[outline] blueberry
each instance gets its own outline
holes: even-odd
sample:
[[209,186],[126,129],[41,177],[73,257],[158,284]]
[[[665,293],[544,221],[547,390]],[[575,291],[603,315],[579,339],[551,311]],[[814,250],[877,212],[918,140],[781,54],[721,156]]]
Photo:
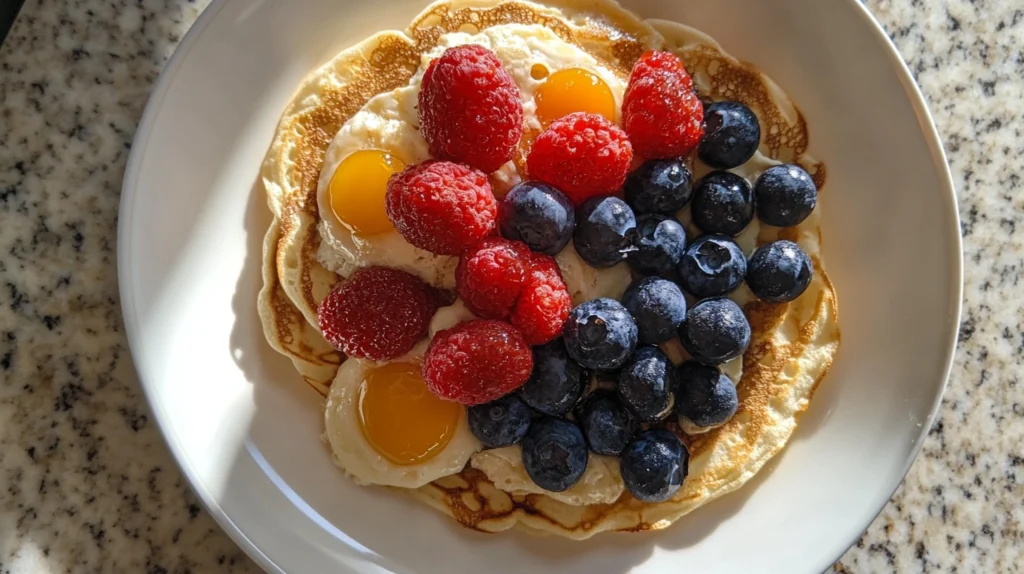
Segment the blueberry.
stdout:
[[656,422],[668,415],[672,407],[672,394],[676,386],[676,373],[675,368],[669,359],[657,346],[643,346],[637,348],[634,354],[623,368],[619,378],[617,387],[620,398],[640,422]]
[[499,223],[501,235],[507,239],[523,241],[534,251],[552,255],[558,254],[572,238],[575,225],[575,212],[571,201],[563,193],[552,187],[538,182],[523,182],[513,187],[501,202],[499,208]]
[[637,343],[638,331],[636,323],[625,308],[618,301],[608,298],[600,298],[583,303],[572,310],[563,328],[564,342],[569,355],[582,366],[591,369],[611,371],[621,367],[633,352]]
[[632,206],[636,213],[652,213],[673,214],[683,208],[690,199],[692,187],[692,174],[683,161],[675,159],[649,160],[628,176],[624,185],[624,194],[627,202]]
[[817,188],[810,175],[798,165],[778,165],[770,168],[760,175],[754,186],[757,215],[762,222],[769,225],[781,227],[789,227],[797,225],[807,218],[816,206],[817,198]]
[[591,393],[584,401],[579,411],[577,418],[589,445],[591,451],[597,454],[612,456],[619,456],[636,430],[636,423],[613,391],[598,389]]
[[758,149],[761,134],[759,122],[755,114],[744,104],[732,101],[722,101],[711,104],[704,110],[705,130],[704,136],[698,148],[698,156],[706,165],[720,169],[730,169],[741,165],[750,159]]
[[748,264],[747,283],[754,295],[765,302],[778,303],[792,301],[798,297],[806,290],[813,276],[813,265],[807,253],[792,241],[780,240],[762,246],[755,251]]
[[487,447],[494,448],[506,446],[520,442],[526,434],[531,422],[532,411],[516,394],[510,394],[490,402],[468,407],[467,412],[468,421],[471,432]]
[[696,360],[707,365],[717,365],[742,355],[750,343],[751,331],[750,325],[739,306],[727,298],[701,300],[688,311],[686,319],[679,331],[680,340],[685,350]]
[[565,414],[575,405],[582,393],[587,377],[583,368],[569,357],[561,337],[546,344],[533,347],[534,368],[530,377],[520,390],[520,396],[527,405],[542,413],[555,416]]
[[686,248],[686,232],[681,223],[673,217],[655,214],[646,214],[638,218],[637,229],[636,250],[628,253],[627,261],[632,269],[641,275],[657,275],[673,269],[678,263]]
[[552,417],[544,417],[532,423],[522,443],[522,456],[524,467],[531,478],[537,485],[546,490],[556,492],[564,491],[578,482],[586,468],[589,456],[584,436],[578,427],[570,421]]
[[755,210],[753,191],[747,180],[733,173],[721,171],[710,173],[700,180],[695,189],[692,206],[692,217],[694,224],[706,233],[721,234],[731,236],[735,236],[742,232],[753,219]]
[[660,344],[674,337],[679,327],[685,319],[687,307],[684,295],[678,286],[671,281],[657,277],[648,277],[634,282],[628,287],[622,298],[622,303],[633,317],[637,325],[639,342],[646,344]]
[[689,453],[678,437],[668,430],[661,428],[654,428],[640,433],[629,443],[621,455],[620,464],[623,481],[627,490],[637,499],[643,502],[664,502],[679,490],[688,472]]
[[636,233],[636,220],[632,210],[623,200],[610,196],[590,198],[577,210],[577,223],[574,234],[575,249],[584,261],[594,268],[607,268],[625,260],[629,252],[633,250]]
[[678,367],[675,409],[678,415],[701,427],[714,427],[725,423],[734,415],[738,407],[738,398],[735,385],[718,367],[705,365],[694,361],[687,361]]
[[697,298],[711,297],[728,294],[741,284],[747,271],[747,260],[739,246],[728,237],[716,235],[698,237],[687,249],[678,266],[681,286]]

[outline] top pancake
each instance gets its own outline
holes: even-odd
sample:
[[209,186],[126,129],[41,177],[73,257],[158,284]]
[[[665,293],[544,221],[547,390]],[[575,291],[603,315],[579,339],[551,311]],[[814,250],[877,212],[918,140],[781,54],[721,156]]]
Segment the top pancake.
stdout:
[[[740,100],[756,112],[762,125],[761,153],[771,158],[803,165],[823,187],[825,167],[806,155],[808,140],[805,119],[777,86],[754,69],[731,58],[706,36],[676,23],[642,21],[612,2],[552,1],[549,7],[523,2],[439,2],[428,7],[404,32],[383,32],[347,50],[306,79],[284,113],[261,173],[274,219],[264,242],[264,286],[258,302],[268,342],[290,358],[306,381],[325,396],[343,357],[324,341],[315,327],[317,305],[339,278],[316,262],[319,243],[316,189],[324,154],[337,130],[373,96],[405,85],[418,69],[421,54],[433,47],[443,33],[471,31],[508,23],[542,24],[625,76],[641,53],[649,49],[669,49],[683,58],[703,98]],[[798,227],[784,230],[763,226],[757,233],[758,244],[780,238],[796,241],[810,254],[815,266],[815,277],[805,294],[791,304],[771,305],[755,302],[744,306],[753,330],[752,344],[743,359],[743,376],[738,386],[740,408],[728,424],[698,436],[682,436],[691,452],[690,473],[681,490],[669,501],[657,504],[639,503],[626,492],[613,504],[571,506],[541,494],[509,494],[496,488],[481,471],[471,468],[411,492],[469,527],[492,532],[514,527],[582,539],[607,529],[636,531],[662,528],[697,507],[741,486],[784,446],[839,346],[835,293],[821,263],[819,211]]]

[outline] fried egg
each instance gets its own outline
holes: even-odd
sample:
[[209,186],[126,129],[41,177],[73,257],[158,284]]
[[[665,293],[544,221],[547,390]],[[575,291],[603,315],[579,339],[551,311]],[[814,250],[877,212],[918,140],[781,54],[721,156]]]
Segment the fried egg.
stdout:
[[[350,358],[342,364],[331,386],[326,405],[324,438],[332,451],[334,462],[358,484],[374,484],[414,489],[462,470],[472,455],[481,449],[481,445],[469,429],[465,408],[460,404],[441,400],[429,391],[420,373],[421,361],[428,344],[424,341],[408,354],[392,362],[382,363]],[[431,334],[475,317],[460,302],[437,311],[431,323]]]
[[[599,113],[616,122],[627,81],[583,50],[563,40],[544,25],[507,24],[488,28],[477,34],[456,32],[444,35],[433,49],[423,55],[420,68],[406,86],[373,97],[341,127],[326,152],[317,187],[321,242],[317,257],[326,268],[346,277],[360,267],[379,265],[403,269],[440,288],[453,288],[457,257],[436,255],[410,245],[392,226],[383,207],[387,178],[404,167],[430,159],[427,143],[419,132],[417,107],[420,83],[428,64],[450,47],[467,44],[483,45],[495,53],[520,90],[524,112],[524,133],[538,134],[550,121],[577,110]],[[522,179],[515,162],[509,161],[490,177],[498,196]],[[593,287],[598,280],[588,275],[584,284],[573,285],[575,273],[566,278],[570,288],[585,293],[609,291]],[[624,267],[615,271],[596,271],[597,275],[609,273],[611,282],[620,284],[629,271]],[[571,260],[573,254],[568,254],[559,261]]]

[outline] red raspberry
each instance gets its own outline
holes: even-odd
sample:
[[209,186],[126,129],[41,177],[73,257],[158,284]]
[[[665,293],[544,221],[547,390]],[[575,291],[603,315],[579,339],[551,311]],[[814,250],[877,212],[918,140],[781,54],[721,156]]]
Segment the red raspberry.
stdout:
[[400,173],[393,175],[388,181],[386,197],[386,210],[389,218],[401,235],[412,245],[437,254],[457,255],[483,237],[492,233],[496,226],[497,204],[486,175],[479,171],[459,164],[445,161],[430,161],[407,167]]
[[433,157],[466,163],[487,173],[493,172],[510,160],[522,134],[523,112],[519,89],[493,52],[479,45],[465,45],[447,49],[442,55],[431,62],[423,76],[418,102],[420,129]]
[[433,288],[412,274],[400,270],[383,267],[370,267],[358,270],[347,280],[338,284],[321,303],[318,312],[318,324],[326,340],[348,356],[382,361],[396,358],[408,352],[427,335],[430,321],[438,307],[439,297]]
[[590,197],[614,193],[621,187],[626,177],[632,158],[632,147],[624,132],[601,115],[582,112],[577,112],[563,117],[555,121],[535,139],[527,158],[527,165],[530,176],[560,189],[578,206]]
[[530,250],[524,243],[496,237],[486,237],[463,254],[456,269],[456,289],[469,310],[480,317],[490,319],[506,319],[510,314],[518,298],[530,268],[531,256]]
[[623,125],[638,155],[646,159],[680,157],[686,156],[698,145],[703,134],[703,106],[693,89],[693,83],[681,60],[670,52],[652,51],[644,54],[633,67],[623,100],[622,111]]
[[440,398],[470,406],[491,401],[507,394],[522,386],[530,376],[533,366],[532,352],[519,330],[505,322],[493,320],[476,320],[459,324],[452,328],[438,332],[434,337],[424,358],[422,369],[423,377],[429,389]]
[[520,329],[526,342],[531,345],[540,345],[551,341],[560,335],[571,308],[571,299],[564,281],[555,259],[547,255],[534,254],[532,268],[521,292],[510,320],[512,324]]

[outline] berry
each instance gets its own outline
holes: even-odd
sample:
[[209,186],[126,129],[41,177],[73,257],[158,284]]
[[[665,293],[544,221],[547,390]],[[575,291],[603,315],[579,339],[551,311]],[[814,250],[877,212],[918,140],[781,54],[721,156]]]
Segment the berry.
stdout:
[[571,298],[556,261],[551,256],[540,254],[533,254],[531,258],[531,268],[528,273],[518,300],[510,318],[511,323],[519,329],[528,344],[537,345],[547,343],[560,335],[571,308]]
[[585,471],[589,457],[585,439],[579,428],[570,421],[552,417],[542,417],[531,425],[522,443],[522,456],[524,467],[531,478],[537,485],[546,490],[556,492],[564,491],[577,483]]
[[575,406],[581,395],[587,382],[587,374],[581,366],[570,358],[560,338],[543,345],[533,347],[534,368],[530,377],[520,390],[519,395],[527,405],[544,414],[556,416],[563,415]]
[[529,378],[533,364],[531,351],[518,329],[504,322],[492,320],[475,320],[459,324],[452,328],[438,332],[432,340],[423,360],[422,375],[429,389],[440,398],[471,406],[492,401],[517,389]]
[[519,89],[493,52],[479,45],[464,45],[447,49],[442,55],[431,62],[423,76],[418,102],[420,131],[427,142],[432,157],[465,163],[486,173],[494,172],[503,164],[511,160],[522,135],[523,111]]
[[318,312],[318,325],[325,339],[348,356],[379,361],[391,360],[408,352],[427,335],[430,322],[439,305],[439,298],[433,288],[412,274],[400,270],[383,267],[370,267],[358,270],[348,279],[336,285],[320,305]]
[[685,162],[679,159],[648,160],[628,176],[624,186],[625,199],[637,214],[646,213],[659,213],[671,215],[683,208],[690,199],[692,188],[692,174]]
[[685,319],[687,307],[684,295],[678,286],[671,281],[657,277],[648,277],[632,283],[627,289],[622,298],[622,303],[633,317],[637,325],[639,343],[654,345],[668,341],[674,336]]
[[699,181],[695,189],[692,206],[693,223],[705,233],[735,236],[744,230],[754,217],[754,197],[750,184],[743,178],[730,172],[716,171],[708,174]]
[[618,457],[626,446],[636,429],[636,423],[613,391],[597,389],[586,398],[579,411],[577,418],[591,451],[597,454]]
[[608,298],[599,298],[583,303],[572,310],[563,330],[565,345],[569,355],[581,365],[590,369],[609,371],[614,370],[625,364],[636,347],[638,332],[636,323],[625,308],[618,301]]
[[728,294],[734,290],[742,283],[747,270],[747,260],[738,245],[726,236],[708,235],[697,238],[689,247],[681,259],[678,268],[682,287],[697,298],[711,297]]
[[684,158],[698,145],[703,133],[703,104],[694,92],[693,83],[682,62],[676,55],[666,52],[654,51],[645,53],[634,66],[623,98],[622,111],[623,126],[638,155],[645,158]]
[[714,427],[725,423],[734,415],[738,407],[738,398],[735,386],[729,378],[716,367],[701,364],[695,361],[687,361],[678,367],[675,409],[677,414],[699,427]]
[[611,267],[625,260],[628,254],[633,250],[636,233],[636,219],[630,207],[623,200],[610,196],[591,198],[577,210],[577,222],[574,235],[574,246],[581,258],[592,267],[599,268]]
[[575,225],[575,212],[571,201],[564,194],[550,186],[539,182],[524,182],[512,187],[499,206],[499,226],[502,235],[507,238],[524,242],[534,251],[555,256],[571,241]]
[[643,346],[638,348],[623,368],[620,374],[617,387],[620,398],[640,422],[648,423],[660,421],[667,416],[671,410],[673,401],[672,393],[676,387],[676,375],[675,368],[669,359],[657,346]]
[[625,133],[607,119],[597,114],[578,112],[563,117],[551,123],[547,129],[535,138],[527,157],[527,168],[531,177],[552,185],[562,191],[578,206],[591,197],[614,193],[623,185],[632,159],[632,147]]
[[386,198],[386,212],[397,231],[412,245],[437,254],[457,255],[485,236],[491,234],[496,227],[497,205],[485,173],[462,165],[444,161],[429,161],[418,165],[410,166],[388,180]]
[[693,359],[708,365],[716,365],[726,362],[743,354],[750,342],[751,330],[749,323],[738,305],[729,299],[721,298],[701,301],[695,305],[688,311],[686,319],[679,331],[680,342]]
[[755,251],[748,264],[747,283],[753,294],[763,301],[777,303],[792,301],[801,295],[807,288],[813,276],[813,266],[808,254],[795,243],[783,239],[762,246]]
[[620,464],[623,481],[627,490],[639,501],[652,503],[666,501],[679,490],[688,472],[689,453],[678,437],[667,429],[655,428],[640,433],[628,444],[621,457]]
[[756,115],[744,104],[732,101],[715,102],[704,110],[705,131],[703,139],[698,148],[698,157],[708,166],[719,169],[728,169],[740,166],[749,160],[757,151],[760,141],[760,126]]
[[686,249],[686,230],[674,217],[656,214],[647,214],[638,217],[635,250],[627,254],[627,261],[632,269],[641,275],[657,275],[668,272],[677,266]]
[[807,218],[816,206],[817,198],[817,187],[809,174],[802,168],[796,165],[779,165],[770,168],[760,175],[754,186],[758,217],[763,223],[780,227],[789,227],[797,225]]
[[528,406],[515,394],[510,394],[490,402],[472,406],[467,408],[467,415],[469,427],[474,436],[488,448],[497,448],[519,443],[526,434],[531,422],[532,412]]
[[532,264],[532,255],[525,244],[496,237],[485,237],[462,254],[455,272],[456,290],[470,311],[481,318],[494,319],[505,319],[510,315],[523,287]]

